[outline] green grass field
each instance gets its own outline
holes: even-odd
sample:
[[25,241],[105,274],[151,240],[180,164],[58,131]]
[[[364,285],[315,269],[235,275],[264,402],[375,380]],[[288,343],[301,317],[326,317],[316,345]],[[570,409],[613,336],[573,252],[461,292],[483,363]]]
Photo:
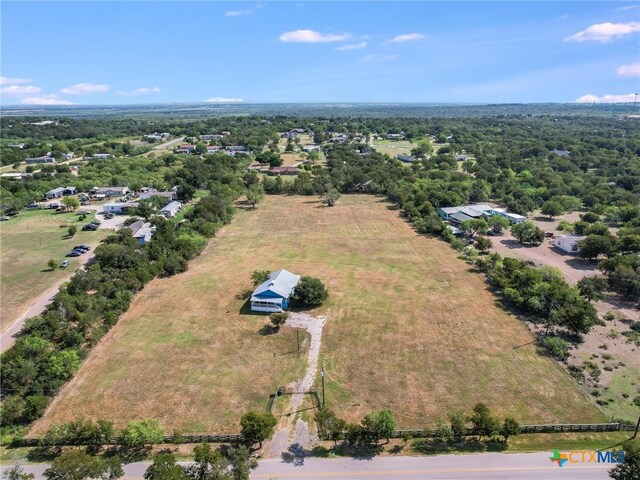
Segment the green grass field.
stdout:
[[[70,258],[71,264],[65,270],[57,268],[50,272],[47,266],[48,259],[54,259],[59,265],[74,245],[83,244],[94,244],[107,235],[106,231],[86,232],[81,231],[82,225],[96,217],[89,215],[82,223],[74,212],[58,214],[50,210],[37,210],[35,211],[23,211],[17,216],[8,221],[0,223],[0,263],[1,277],[0,292],[2,299],[0,306],[0,314],[3,330],[28,309],[33,300],[57,282],[66,277],[79,267],[79,257]],[[78,233],[72,238],[67,238],[67,226],[72,224],[78,226]]]
[[552,359],[538,354],[526,325],[502,310],[482,279],[444,242],[417,235],[385,200],[371,196],[344,195],[335,207],[325,208],[313,197],[269,196],[255,209],[239,210],[232,224],[224,228],[184,274],[152,281],[136,298],[128,312],[92,352],[74,379],[67,385],[31,433],[42,434],[49,425],[81,416],[111,419],[120,425],[131,419],[155,417],[169,430],[223,432],[237,432],[239,415],[249,409],[264,409],[273,388],[301,378],[305,357],[284,355],[295,341],[291,332],[265,336],[259,333],[266,318],[241,312],[244,301],[236,298],[236,293],[252,287],[249,278],[252,270],[285,268],[296,273],[320,277],[331,292],[327,304],[311,313],[328,315],[321,351],[327,379],[327,404],[342,416],[355,422],[371,410],[388,407],[396,413],[400,428],[425,428],[457,408],[469,411],[476,402],[485,402],[499,415],[511,414],[523,423],[603,421],[602,413],[590,404],[570,377]]

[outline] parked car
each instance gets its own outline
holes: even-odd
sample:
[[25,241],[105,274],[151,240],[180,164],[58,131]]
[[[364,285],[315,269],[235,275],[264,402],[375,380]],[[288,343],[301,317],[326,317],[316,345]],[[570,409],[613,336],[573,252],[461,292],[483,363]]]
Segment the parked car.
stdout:
[[92,220],[90,223],[90,224],[98,226],[102,224],[101,223],[99,220]]
[[67,254],[66,257],[76,257],[81,256],[81,252],[73,250]]
[[34,203],[29,205],[25,208],[30,209],[40,209],[41,207],[38,203]]
[[60,264],[60,268],[64,269],[68,267],[70,263],[70,261],[69,260],[65,260]]
[[112,213],[106,213],[104,216],[105,219],[110,219],[114,218],[114,214]]
[[92,248],[88,245],[78,245],[74,247],[73,246],[73,250],[84,251],[82,252],[87,252]]
[[87,224],[85,224],[82,228],[83,231],[95,231],[98,229],[98,225],[91,223]]

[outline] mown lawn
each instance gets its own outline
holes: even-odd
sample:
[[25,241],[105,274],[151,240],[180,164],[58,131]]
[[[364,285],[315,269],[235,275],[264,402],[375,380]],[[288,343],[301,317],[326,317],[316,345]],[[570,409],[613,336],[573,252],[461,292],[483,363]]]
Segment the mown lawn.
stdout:
[[400,428],[424,428],[456,409],[469,411],[476,402],[486,402],[498,415],[511,414],[523,423],[603,421],[601,413],[588,402],[569,376],[551,359],[538,354],[526,326],[500,308],[482,279],[443,242],[417,235],[382,198],[344,195],[333,208],[323,208],[315,197],[268,196],[256,209],[242,210],[183,275],[153,281],[135,300],[131,308],[92,354],[31,433],[42,433],[49,424],[82,416],[113,419],[119,424],[135,418],[158,417],[167,430],[237,432],[239,415],[250,408],[263,410],[273,389],[303,376],[304,356],[284,355],[295,343],[294,332],[264,336],[259,333],[265,317],[241,314],[243,303],[235,293],[251,287],[249,276],[253,270],[285,268],[296,273],[321,277],[330,291],[329,301],[311,314],[327,314],[322,350],[327,382],[327,404],[347,420],[358,420],[370,410],[389,406],[396,414]]
[[[58,281],[68,276],[79,267],[79,257],[70,258],[71,264],[65,269],[49,270],[47,266],[48,259],[54,259],[58,266],[73,246],[80,244],[95,244],[109,233],[104,231],[88,232],[81,231],[82,226],[95,218],[92,213],[83,221],[79,221],[79,216],[74,213],[56,213],[51,210],[39,210],[35,211],[23,211],[17,216],[8,221],[0,223],[0,293],[2,300],[0,304],[0,316],[3,330],[24,313],[35,299]],[[78,226],[78,233],[72,238],[67,238],[67,227],[72,224]]]

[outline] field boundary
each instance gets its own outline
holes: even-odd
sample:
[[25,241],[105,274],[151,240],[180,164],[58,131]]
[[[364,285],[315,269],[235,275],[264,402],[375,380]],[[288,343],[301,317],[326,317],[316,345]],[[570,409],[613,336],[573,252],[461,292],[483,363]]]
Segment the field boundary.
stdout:
[[[638,426],[628,423],[599,423],[597,424],[541,424],[521,425],[521,434],[556,433],[581,432],[603,432],[626,431],[635,431]],[[243,443],[246,439],[240,434],[183,434],[178,436],[174,435],[163,437],[162,441],[155,443],[156,444],[197,443],[207,442],[212,443]],[[83,441],[62,444],[54,442],[48,442],[42,437],[32,437],[13,440],[11,447],[64,446],[94,446],[94,443]],[[435,430],[431,429],[419,430],[396,430],[392,438],[405,438],[408,434],[413,438],[430,438],[435,436]],[[320,402],[319,396],[316,391],[304,392],[310,395]],[[104,445],[123,445],[117,441],[112,441]],[[462,436],[468,437],[477,434],[470,432]]]

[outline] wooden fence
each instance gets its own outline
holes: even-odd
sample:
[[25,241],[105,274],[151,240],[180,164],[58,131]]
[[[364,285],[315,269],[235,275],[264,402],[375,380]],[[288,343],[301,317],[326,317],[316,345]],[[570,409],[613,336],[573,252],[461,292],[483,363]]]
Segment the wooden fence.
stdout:
[[[546,433],[579,432],[602,432],[625,431],[633,431],[637,428],[634,424],[614,423],[600,423],[598,424],[550,424],[528,425],[521,425],[521,434]],[[435,430],[425,429],[427,430],[397,430],[393,438],[402,438],[408,435],[414,438],[422,438],[433,437],[435,434]],[[471,432],[466,434],[469,436],[476,435]]]

